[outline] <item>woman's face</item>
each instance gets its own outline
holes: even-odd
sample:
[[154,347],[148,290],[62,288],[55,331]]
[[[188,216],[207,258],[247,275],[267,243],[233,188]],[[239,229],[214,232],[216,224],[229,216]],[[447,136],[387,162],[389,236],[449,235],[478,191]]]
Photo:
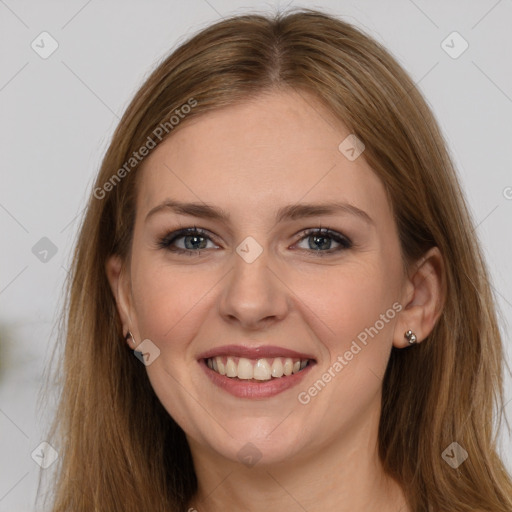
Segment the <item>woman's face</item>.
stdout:
[[[149,379],[163,406],[186,432],[193,451],[245,462],[273,463],[307,457],[377,425],[382,381],[392,345],[402,346],[404,328],[398,314],[409,291],[404,273],[396,227],[384,187],[354,146],[350,138],[339,147],[350,133],[310,96],[287,91],[259,96],[252,101],[204,115],[184,125],[145,159],[139,183],[131,259],[119,282],[118,304],[124,325],[145,348]],[[184,228],[199,229],[200,233],[175,234]]]

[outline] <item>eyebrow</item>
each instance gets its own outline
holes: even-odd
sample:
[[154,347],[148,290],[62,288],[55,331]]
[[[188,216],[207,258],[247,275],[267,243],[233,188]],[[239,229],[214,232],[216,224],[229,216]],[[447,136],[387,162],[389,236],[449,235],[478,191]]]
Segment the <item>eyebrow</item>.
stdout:
[[[351,204],[342,202],[325,202],[327,203],[309,204],[305,203],[288,205],[280,208],[277,212],[275,219],[277,223],[284,221],[323,215],[330,215],[342,213],[354,215],[369,224],[374,224],[372,218],[364,211]],[[231,215],[221,208],[204,203],[192,202],[184,202],[168,199],[151,209],[146,216],[145,221],[158,212],[169,211],[179,214],[221,221],[229,223]]]

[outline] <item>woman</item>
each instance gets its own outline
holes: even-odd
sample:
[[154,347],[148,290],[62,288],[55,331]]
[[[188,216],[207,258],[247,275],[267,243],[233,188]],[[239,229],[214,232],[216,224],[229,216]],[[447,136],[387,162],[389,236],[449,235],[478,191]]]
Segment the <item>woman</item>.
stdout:
[[492,419],[494,402],[502,400],[502,348],[488,276],[461,190],[436,122],[412,80],[381,46],[352,26],[319,12],[306,10],[270,18],[251,14],[221,21],[190,39],[159,65],[131,102],[110,144],[95,185],[79,237],[70,282],[62,396],[54,433],[60,444],[60,464],[53,511],[215,511],[219,510],[512,511],[512,482],[497,454]]

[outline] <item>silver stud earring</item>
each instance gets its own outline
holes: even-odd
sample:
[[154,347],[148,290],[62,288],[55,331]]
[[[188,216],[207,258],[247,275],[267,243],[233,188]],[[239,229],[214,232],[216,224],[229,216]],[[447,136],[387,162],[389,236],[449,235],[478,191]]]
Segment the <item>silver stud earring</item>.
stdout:
[[131,338],[131,342],[135,345],[136,344],[133,334],[132,335],[131,331],[128,331],[125,337],[125,340],[129,340],[127,339]]
[[408,340],[409,344],[411,344],[412,345],[417,343],[417,338],[415,334],[412,330],[409,330],[405,332],[404,337]]

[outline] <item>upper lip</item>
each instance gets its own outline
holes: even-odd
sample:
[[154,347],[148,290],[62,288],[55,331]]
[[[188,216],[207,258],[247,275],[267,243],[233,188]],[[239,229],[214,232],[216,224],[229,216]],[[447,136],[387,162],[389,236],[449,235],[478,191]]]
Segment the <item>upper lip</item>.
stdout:
[[252,347],[241,345],[223,345],[225,346],[216,347],[202,353],[198,357],[198,359],[206,359],[218,356],[227,356],[242,357],[250,359],[285,357],[300,359],[304,360],[307,359],[314,360],[314,357],[308,354],[299,352],[281,347],[269,345]]

